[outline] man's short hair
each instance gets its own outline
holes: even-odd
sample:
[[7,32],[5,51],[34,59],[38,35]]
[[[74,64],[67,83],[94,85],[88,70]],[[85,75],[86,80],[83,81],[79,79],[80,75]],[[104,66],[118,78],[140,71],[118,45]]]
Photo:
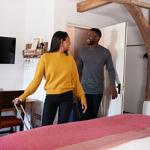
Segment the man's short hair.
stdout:
[[96,28],[92,28],[89,30],[94,31],[100,38],[102,35],[102,34],[100,30],[101,29]]

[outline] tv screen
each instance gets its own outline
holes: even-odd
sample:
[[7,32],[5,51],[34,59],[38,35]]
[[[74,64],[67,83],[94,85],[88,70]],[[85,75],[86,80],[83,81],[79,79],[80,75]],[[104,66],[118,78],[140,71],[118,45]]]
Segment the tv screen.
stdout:
[[1,37],[0,35],[0,64],[14,64],[15,62],[15,54],[16,42],[16,38],[10,37]]

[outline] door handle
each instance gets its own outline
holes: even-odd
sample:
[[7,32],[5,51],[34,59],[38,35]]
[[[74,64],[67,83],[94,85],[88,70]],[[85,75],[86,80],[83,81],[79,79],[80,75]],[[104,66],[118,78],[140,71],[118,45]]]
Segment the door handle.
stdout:
[[121,83],[117,83],[119,84],[115,87],[118,88],[118,94],[122,93],[121,92]]

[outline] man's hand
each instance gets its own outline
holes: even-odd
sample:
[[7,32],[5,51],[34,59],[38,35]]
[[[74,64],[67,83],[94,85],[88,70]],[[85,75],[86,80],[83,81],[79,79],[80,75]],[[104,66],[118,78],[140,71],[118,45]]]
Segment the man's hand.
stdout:
[[116,97],[118,96],[117,91],[114,85],[111,85],[111,91],[112,99],[118,98]]
[[81,100],[82,109],[83,113],[85,113],[87,109],[87,105],[86,101],[82,102]]

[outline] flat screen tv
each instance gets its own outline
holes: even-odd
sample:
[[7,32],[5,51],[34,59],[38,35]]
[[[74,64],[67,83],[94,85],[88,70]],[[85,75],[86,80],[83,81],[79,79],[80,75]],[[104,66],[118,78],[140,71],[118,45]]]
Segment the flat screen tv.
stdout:
[[0,64],[14,64],[15,62],[15,56],[16,42],[16,38],[10,37],[4,37],[0,36]]

